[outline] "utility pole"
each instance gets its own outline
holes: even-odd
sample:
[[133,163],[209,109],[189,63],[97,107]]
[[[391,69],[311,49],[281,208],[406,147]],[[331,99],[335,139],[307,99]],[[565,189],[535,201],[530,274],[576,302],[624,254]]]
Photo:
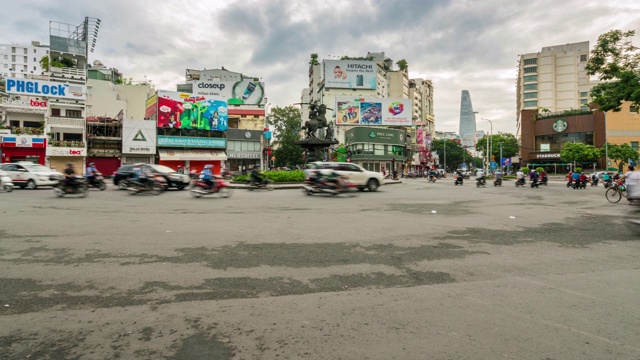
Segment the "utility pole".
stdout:
[[447,141],[446,137],[442,140],[444,140],[444,163],[443,168],[445,174],[446,172],[446,139]]
[[502,163],[502,142],[499,143],[500,149],[500,160],[499,158],[501,172],[504,173],[504,171]]

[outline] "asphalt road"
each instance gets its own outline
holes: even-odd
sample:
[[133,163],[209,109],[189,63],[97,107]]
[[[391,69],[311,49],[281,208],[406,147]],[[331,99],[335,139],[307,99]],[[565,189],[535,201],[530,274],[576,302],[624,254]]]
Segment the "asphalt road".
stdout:
[[572,190],[557,181],[539,189],[515,188],[512,181],[501,187],[476,188],[471,181],[455,188],[452,178],[429,185],[424,179],[409,180],[354,197],[305,196],[300,190],[255,191],[235,190],[231,198],[191,198],[186,191],[170,191],[160,195],[130,195],[112,188],[102,192],[93,189],[87,199],[54,198],[51,189],[0,193],[0,359],[537,359],[640,359],[640,236],[624,225],[634,206],[606,202],[603,187]]

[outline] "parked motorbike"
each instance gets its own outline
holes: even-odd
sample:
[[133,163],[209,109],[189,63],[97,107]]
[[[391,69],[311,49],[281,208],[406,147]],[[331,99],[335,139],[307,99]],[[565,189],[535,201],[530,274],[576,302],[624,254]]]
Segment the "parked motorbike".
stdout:
[[0,191],[9,192],[13,191],[13,187],[14,185],[11,178],[10,178],[6,172],[2,171],[0,171]]
[[526,186],[526,183],[524,178],[520,178],[522,179],[517,179],[515,183],[515,185],[516,187],[521,186]]
[[193,197],[198,198],[202,196],[217,194],[219,196],[223,198],[227,198],[231,196],[234,190],[226,183],[222,177],[217,177],[212,180],[215,184],[215,188],[207,184],[204,180],[200,179],[195,182],[190,189],[190,193]]
[[65,178],[58,175],[52,175],[49,180],[57,180],[58,182],[53,188],[55,196],[59,197],[63,197],[66,195],[78,195],[81,197],[86,197],[88,194],[85,178],[81,176],[74,176],[74,185],[68,185],[64,179]]
[[266,190],[270,191],[274,189],[273,183],[272,180],[268,179],[264,179],[263,181],[259,182],[252,179],[248,179],[246,184],[249,191],[258,190]]
[[102,191],[106,190],[107,187],[104,178],[100,172],[96,172],[93,181],[92,181],[88,179],[86,183],[87,189],[92,188],[97,188],[101,190]]
[[127,179],[127,186],[126,190],[132,195],[139,194],[139,193],[148,192],[154,195],[160,194],[168,185],[166,179],[163,177],[158,175],[151,178],[144,182],[132,179]]
[[323,179],[317,179],[313,180],[309,179],[305,180],[303,187],[303,192],[307,195],[319,194],[320,193],[329,194],[333,196],[340,194],[347,194],[351,196],[357,196],[358,192],[358,188],[355,184],[350,182],[344,177],[342,183],[339,185],[335,183],[327,181]]
[[502,178],[495,178],[494,181],[494,187],[497,186],[502,186]]
[[486,187],[486,181],[484,177],[478,177],[480,178],[476,178],[476,186],[479,187]]

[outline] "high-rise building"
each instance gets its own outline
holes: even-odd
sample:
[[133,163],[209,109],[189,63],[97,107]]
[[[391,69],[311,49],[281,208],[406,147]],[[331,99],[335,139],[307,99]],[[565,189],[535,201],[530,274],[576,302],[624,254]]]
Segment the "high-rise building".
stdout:
[[516,133],[520,136],[522,119],[521,114],[522,110],[532,110],[537,109],[541,111],[554,113],[566,110],[576,109],[588,110],[588,95],[593,85],[585,70],[589,53],[589,41],[573,43],[543,47],[540,52],[520,55],[517,80],[517,116]]
[[0,44],[0,77],[9,78],[26,78],[31,75],[44,75],[45,70],[41,67],[40,62],[42,58],[49,55],[49,46],[45,45],[41,45],[39,41],[33,41],[29,44]]
[[460,116],[459,129],[459,133],[461,141],[461,146],[465,147],[472,152],[475,150],[476,120],[475,113],[473,109],[471,98],[468,90],[463,90],[461,94]]

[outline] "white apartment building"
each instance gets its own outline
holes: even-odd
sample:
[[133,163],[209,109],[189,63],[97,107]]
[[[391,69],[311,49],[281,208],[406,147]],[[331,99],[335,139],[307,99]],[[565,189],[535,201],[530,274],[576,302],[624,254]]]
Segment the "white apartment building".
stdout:
[[588,109],[588,96],[593,85],[585,69],[589,54],[589,41],[573,43],[543,47],[540,52],[520,55],[517,82],[517,134],[520,135],[521,123],[520,114],[523,109],[543,109],[553,112],[575,109]]
[[44,71],[40,65],[40,60],[45,56],[49,55],[49,46],[45,45],[41,45],[39,41],[33,41],[29,44],[21,44],[17,43],[5,44],[0,44],[0,75],[5,78],[26,78],[30,75],[44,75]]

